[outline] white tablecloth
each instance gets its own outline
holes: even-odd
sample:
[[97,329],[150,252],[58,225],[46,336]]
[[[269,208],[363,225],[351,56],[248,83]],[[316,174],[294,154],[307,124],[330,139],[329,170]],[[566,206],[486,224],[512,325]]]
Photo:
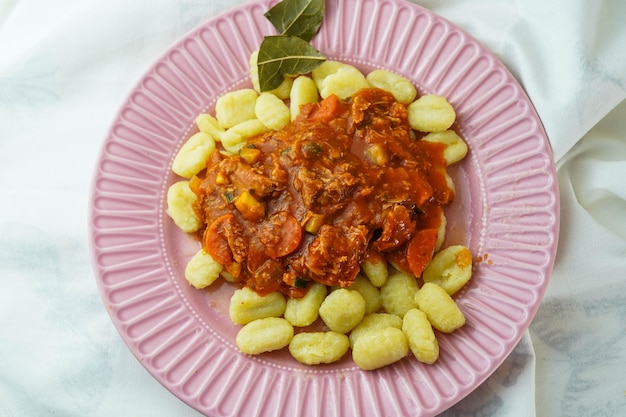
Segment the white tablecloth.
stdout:
[[[117,110],[135,83],[164,50],[197,24],[243,0],[2,0],[0,7],[0,295],[0,416],[198,416],[196,412],[172,395],[146,372],[120,339],[103,306],[90,264],[87,230],[90,181],[102,142]],[[546,296],[525,337],[504,364],[477,391],[443,414],[447,416],[581,416],[613,417],[626,415],[626,100],[626,2],[619,0],[554,2],[535,0],[424,0],[416,2],[452,21],[482,42],[505,63],[527,91],[545,125],[558,167],[561,203],[561,234],[555,268]]]

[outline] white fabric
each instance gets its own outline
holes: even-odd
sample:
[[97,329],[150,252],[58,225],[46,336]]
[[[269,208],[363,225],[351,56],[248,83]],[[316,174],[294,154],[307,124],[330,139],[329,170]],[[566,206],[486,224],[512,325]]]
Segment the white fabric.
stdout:
[[[160,386],[142,367],[121,340],[108,317],[97,290],[88,254],[87,227],[87,201],[92,173],[102,141],[117,110],[142,74],[172,43],[197,24],[243,0],[1,0],[0,11],[0,280],[0,416],[195,416],[199,415]],[[561,235],[554,273],[541,308],[520,345],[489,380],[443,416],[626,416],[626,85],[626,30],[623,25],[626,3],[620,0],[551,2],[536,0],[422,0],[416,2],[451,20],[483,43],[506,64],[528,93],[544,123],[558,164],[561,204]]]

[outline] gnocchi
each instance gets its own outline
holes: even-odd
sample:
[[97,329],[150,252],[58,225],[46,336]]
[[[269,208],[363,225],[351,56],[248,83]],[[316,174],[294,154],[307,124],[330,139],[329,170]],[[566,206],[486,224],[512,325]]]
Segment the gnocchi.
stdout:
[[320,316],[329,329],[341,333],[346,333],[353,329],[364,317],[366,306],[365,301],[359,292],[342,288],[333,291],[325,298],[320,307],[319,312]]
[[368,279],[361,275],[358,275],[352,285],[348,287],[348,289],[356,291],[362,296],[365,302],[365,314],[376,312],[380,310],[382,306],[381,301],[381,296],[378,288],[375,287]]
[[293,327],[285,318],[269,317],[255,320],[248,323],[240,329],[236,337],[236,343],[241,352],[250,355],[257,355],[263,353],[281,349],[288,346],[294,336],[294,331]]
[[353,346],[358,338],[364,334],[368,333],[375,330],[391,327],[402,329],[403,319],[394,314],[384,313],[372,313],[365,316],[361,322],[351,331],[349,337],[351,346]]
[[387,262],[381,255],[376,253],[377,254],[370,254],[370,256],[362,262],[361,266],[361,270],[374,286],[379,287],[379,288],[384,285],[389,275],[389,271]]
[[198,289],[206,288],[214,282],[220,275],[223,269],[223,266],[213,259],[210,254],[207,253],[201,248],[190,260],[186,265],[184,273],[185,277],[189,284]]
[[347,352],[349,348],[349,342],[348,338],[345,334],[332,331],[326,332],[303,332],[295,335],[289,344],[289,352],[299,362],[309,365],[327,364],[335,362],[342,358]]
[[211,154],[215,151],[216,147],[213,137],[206,133],[202,132],[198,132],[190,137],[181,148],[174,158],[172,165],[172,170],[181,177],[190,178],[198,173],[206,167],[207,161]]
[[417,95],[417,91],[412,82],[404,77],[387,70],[380,69],[378,70],[374,70],[367,74],[366,79],[372,87],[375,87],[390,92],[399,103],[407,105],[413,102]]
[[416,295],[416,302],[419,309],[424,312],[432,326],[443,333],[450,333],[461,327],[465,324],[465,316],[456,303],[444,289],[436,284],[432,283],[425,283],[419,290]]
[[[253,355],[287,348],[293,358],[302,364],[317,365],[339,361],[351,349],[353,362],[363,370],[373,370],[397,362],[411,353],[420,362],[433,365],[440,355],[435,330],[449,334],[465,324],[465,316],[451,296],[469,281],[472,271],[472,255],[467,247],[455,245],[442,249],[446,236],[447,220],[442,210],[435,247],[435,254],[419,278],[402,271],[400,266],[378,253],[372,253],[360,263],[360,272],[352,285],[346,288],[331,288],[316,282],[302,298],[287,298],[277,291],[263,296],[246,287],[235,290],[231,296],[228,313],[232,322],[241,326],[235,341],[242,353]],[[217,99],[214,114],[205,113],[198,115],[195,121],[198,131],[185,142],[173,160],[172,171],[186,180],[173,183],[167,191],[167,213],[181,230],[192,234],[203,225],[192,207],[196,198],[189,182],[204,169],[210,156],[218,149],[225,154],[238,154],[245,159],[243,148],[250,138],[274,130],[281,130],[296,118],[302,106],[333,95],[344,100],[362,88],[380,88],[392,94],[397,101],[405,106],[410,128],[426,134],[419,140],[440,143],[446,146],[443,154],[447,167],[467,157],[468,148],[463,139],[451,128],[456,119],[456,112],[445,97],[432,94],[418,97],[416,88],[407,78],[386,70],[375,70],[365,74],[353,66],[337,61],[327,61],[312,71],[310,76],[286,77],[278,88],[269,92],[259,92],[256,51],[250,55],[250,72],[252,87],[229,92]],[[219,278],[232,282],[238,280],[201,248],[188,262],[185,269],[185,280],[196,289],[206,288]],[[323,331],[297,331],[293,329],[314,326],[316,322],[322,323],[328,328]],[[445,170],[444,177],[453,198],[455,183]]]
[[178,181],[171,185],[168,189],[166,198],[167,202],[167,213],[177,226],[186,233],[192,233],[200,229],[202,224],[201,221],[195,212],[192,205],[198,198],[189,186],[189,181]]
[[415,295],[418,291],[418,285],[414,277],[404,272],[397,272],[388,277],[387,281],[381,288],[381,303],[385,312],[395,314],[401,317],[409,310],[416,307],[415,299]]
[[271,93],[265,92],[258,96],[255,107],[255,115],[268,129],[275,130],[280,130],[291,122],[291,114],[289,108],[284,101]]
[[337,72],[342,68],[347,65],[339,61],[327,60],[312,71],[311,76],[312,79],[318,88],[322,85],[325,79],[330,75]]
[[225,150],[233,154],[237,154],[246,143],[248,139],[259,134],[267,132],[269,130],[259,119],[253,118],[242,122],[226,130],[222,135],[222,144]]
[[197,116],[195,121],[199,131],[204,133],[210,136],[217,142],[221,141],[221,136],[224,132],[224,130],[219,124],[216,118],[210,114],[204,113]]
[[432,132],[423,137],[422,140],[436,143],[440,143],[445,145],[444,155],[447,165],[451,165],[465,158],[468,151],[468,147],[464,140],[455,132],[452,130],[447,130],[440,132]]
[[350,65],[331,61],[327,61],[313,71],[313,76],[319,91],[320,95],[323,99],[328,97],[334,93],[339,99],[346,99],[361,89],[370,87],[369,83],[361,72],[356,68]]
[[352,352],[353,362],[363,370],[374,370],[394,363],[402,359],[408,355],[409,349],[409,345],[406,337],[402,330],[394,327],[385,328],[374,330],[363,335],[356,340]]
[[317,102],[319,93],[315,82],[309,76],[298,76],[293,82],[290,94],[290,108],[291,120],[293,121],[300,112],[301,105]]
[[424,95],[407,106],[409,124],[413,129],[423,132],[439,132],[444,131],[450,128],[456,119],[456,114],[454,109],[444,96],[433,95]]
[[446,248],[437,253],[426,267],[422,275],[424,282],[429,282],[437,284],[445,290],[449,295],[453,295],[463,287],[470,280],[472,273],[472,255],[468,248],[462,245],[454,245]]
[[236,324],[246,324],[258,319],[270,317],[279,317],[283,315],[286,307],[286,301],[282,293],[274,292],[264,296],[258,294],[253,290],[247,287],[244,287],[235,291],[231,298],[229,308],[229,314],[232,322]]
[[409,345],[411,351],[418,361],[428,364],[432,364],[439,358],[439,346],[434,332],[432,326],[425,313],[415,308],[408,311],[403,318],[402,325],[402,330],[407,338]]
[[327,286],[317,283],[312,286],[304,297],[298,299],[296,298],[291,298],[287,300],[284,316],[292,325],[299,327],[305,327],[311,325],[319,317],[319,309],[327,294]]
[[258,95],[256,91],[252,89],[240,89],[225,94],[219,97],[216,103],[215,110],[216,118],[221,128],[228,129],[241,123],[256,118],[255,108]]

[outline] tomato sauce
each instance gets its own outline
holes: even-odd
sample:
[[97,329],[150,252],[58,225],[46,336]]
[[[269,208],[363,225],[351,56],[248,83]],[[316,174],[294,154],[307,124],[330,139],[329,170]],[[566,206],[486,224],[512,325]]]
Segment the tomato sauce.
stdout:
[[226,156],[219,152],[213,154],[202,177],[192,178],[191,185],[198,198],[195,208],[206,225],[202,232],[203,248],[240,283],[262,294],[279,291],[292,297],[302,297],[312,283],[346,287],[352,283],[360,269],[361,262],[369,256],[380,254],[401,268],[419,275],[432,256],[443,207],[452,201],[454,193],[447,185],[442,145],[420,140],[408,124],[406,108],[386,92],[374,88],[361,90],[345,102],[332,95],[318,103],[305,105],[296,119],[283,130],[264,134],[250,140],[238,155]]

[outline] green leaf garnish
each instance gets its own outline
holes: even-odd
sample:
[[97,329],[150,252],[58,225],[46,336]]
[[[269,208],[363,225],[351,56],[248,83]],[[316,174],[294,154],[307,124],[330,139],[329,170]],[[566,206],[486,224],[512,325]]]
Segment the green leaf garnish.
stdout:
[[257,62],[259,78],[259,82],[261,91],[269,91],[278,87],[283,81],[285,75],[293,75],[306,74],[310,72],[326,60],[324,55],[319,51],[310,45],[307,41],[295,36],[278,35],[265,37],[260,47]]
[[325,3],[324,0],[283,0],[266,12],[265,16],[282,35],[289,35],[299,37],[306,41],[310,41],[320,28],[324,14]]

